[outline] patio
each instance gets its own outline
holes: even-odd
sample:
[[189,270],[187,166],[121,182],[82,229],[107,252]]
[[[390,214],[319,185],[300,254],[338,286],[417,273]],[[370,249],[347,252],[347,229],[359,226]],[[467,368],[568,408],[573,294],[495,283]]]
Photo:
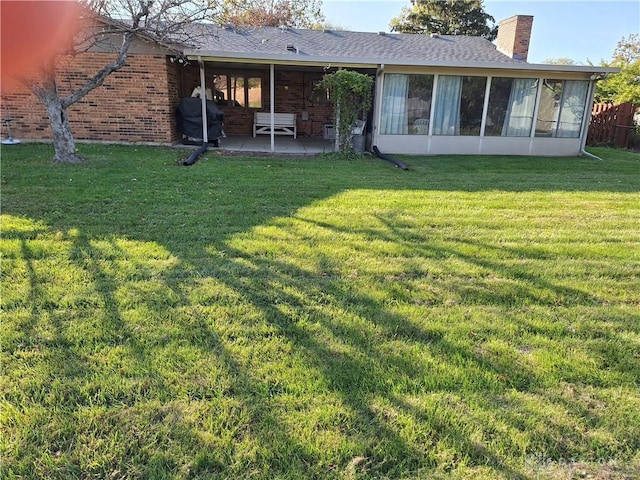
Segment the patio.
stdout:
[[[275,149],[273,153],[309,155],[317,154],[333,150],[334,141],[325,139],[321,137],[299,137],[295,139],[288,137],[284,137],[276,136],[274,143]],[[248,136],[230,136],[219,140],[219,149],[228,151],[241,152],[250,152],[271,153],[271,140],[269,135],[261,135],[256,137]]]

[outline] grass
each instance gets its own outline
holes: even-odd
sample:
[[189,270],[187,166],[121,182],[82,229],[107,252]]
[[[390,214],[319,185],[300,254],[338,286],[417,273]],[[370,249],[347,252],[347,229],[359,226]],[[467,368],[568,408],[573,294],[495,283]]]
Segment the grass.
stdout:
[[146,147],[82,146],[87,162],[80,166],[52,165],[50,146],[22,145],[2,148],[2,238],[0,422],[0,478],[301,479],[465,479],[638,478],[640,467],[640,156],[624,151],[596,149],[605,161],[583,158],[471,157],[404,157],[413,169],[406,173],[372,157],[343,162],[332,159],[229,158],[210,153],[193,167],[177,166],[178,150]]

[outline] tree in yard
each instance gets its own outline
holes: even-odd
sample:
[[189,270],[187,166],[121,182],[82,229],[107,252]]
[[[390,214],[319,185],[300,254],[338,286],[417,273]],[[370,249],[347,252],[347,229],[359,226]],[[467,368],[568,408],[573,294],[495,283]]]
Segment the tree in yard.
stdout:
[[[212,11],[209,2],[196,0],[80,0],[74,10],[74,28],[68,31],[64,39],[51,54],[39,59],[32,71],[26,72],[19,77],[46,107],[52,132],[55,152],[54,162],[79,162],[83,160],[76,151],[75,140],[70,128],[67,112],[70,107],[104,82],[108,76],[124,67],[134,38],[150,39],[163,45],[190,44],[192,39],[186,34],[188,25],[211,17]],[[104,65],[74,90],[63,95],[59,86],[59,65],[63,59],[72,60],[74,56],[90,51],[96,48],[114,53],[112,61]],[[3,25],[13,23],[18,25],[31,22],[31,27],[39,21],[44,25],[48,21],[47,12],[53,12],[52,8],[68,8],[70,2],[19,2],[30,5],[39,4],[31,16],[12,18],[4,14],[19,13],[19,8],[3,12]],[[23,28],[25,39],[38,33],[32,28]],[[14,38],[14,42],[21,42],[20,38]]]
[[277,27],[282,26],[302,28],[313,28],[324,20],[321,10],[322,0],[226,0],[221,3],[221,18],[226,22],[240,26],[270,26]]
[[403,8],[401,14],[391,20],[390,27],[392,31],[404,33],[434,33],[446,35],[459,35],[482,36],[493,41],[497,35],[497,27],[494,18],[485,12],[482,0],[411,0],[412,6]]
[[620,68],[620,73],[611,75],[597,83],[596,90],[596,101],[603,103],[616,103],[616,104],[628,102],[640,107],[640,34],[635,33],[621,39],[613,53],[612,60],[609,64],[603,62],[603,66]]

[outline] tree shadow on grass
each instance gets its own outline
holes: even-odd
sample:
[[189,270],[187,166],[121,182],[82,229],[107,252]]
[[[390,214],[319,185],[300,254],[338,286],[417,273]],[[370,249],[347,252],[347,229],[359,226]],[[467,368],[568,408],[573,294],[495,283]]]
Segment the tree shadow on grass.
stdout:
[[[133,207],[138,197],[123,195],[105,209],[93,204],[80,207],[103,217],[50,213],[11,206],[10,213],[42,218],[58,231],[80,230],[70,241],[74,266],[91,278],[105,337],[93,341],[121,357],[107,365],[97,364],[77,349],[78,335],[70,342],[72,327],[68,322],[57,323],[60,351],[57,377],[93,376],[114,390],[106,393],[100,382],[88,381],[73,396],[80,407],[96,406],[112,411],[100,417],[108,427],[91,433],[95,439],[111,438],[120,431],[141,439],[131,450],[118,443],[117,469],[133,459],[132,474],[148,465],[158,474],[192,477],[348,477],[350,463],[363,478],[399,477],[458,464],[488,469],[505,478],[525,478],[511,461],[524,453],[512,439],[505,440],[506,447],[493,447],[479,420],[468,419],[483,434],[476,440],[447,404],[447,395],[455,392],[475,398],[499,399],[474,408],[488,418],[503,397],[513,390],[527,394],[543,383],[529,366],[499,352],[486,354],[470,341],[454,341],[445,327],[429,328],[427,321],[406,318],[392,305],[414,301],[410,275],[420,275],[419,270],[380,281],[370,289],[341,269],[340,260],[327,253],[317,255],[317,268],[307,269],[272,254],[258,255],[237,238],[276,217],[289,217],[303,207],[349,188],[433,188],[429,180],[412,178],[405,183],[366,176],[326,185],[311,193],[302,191],[289,179],[268,187],[268,194],[249,203],[242,198],[253,195],[247,187],[228,190],[223,206],[195,191],[192,203],[160,186],[157,203]],[[398,230],[393,218],[379,217],[383,230],[355,231],[356,236],[414,248],[416,256],[440,259],[455,257],[515,283],[516,289],[506,297],[485,288],[441,285],[441,291],[459,297],[455,321],[461,321],[464,305],[487,305],[493,307],[524,300],[535,305],[548,305],[547,291],[578,303],[593,303],[593,296],[552,284],[534,274],[513,270],[501,263],[464,255],[461,249],[431,245],[427,239]],[[113,239],[126,237],[132,247],[148,242],[158,245],[175,261],[165,268],[142,266],[128,278],[119,278],[116,257],[131,255]],[[551,427],[542,449],[553,458],[576,449],[575,442],[562,449],[553,434],[571,432],[572,427]],[[440,417],[411,399],[436,395],[447,414]],[[205,281],[227,288],[209,297],[194,300],[192,294]],[[502,183],[486,179],[466,186],[473,190],[494,189]],[[288,196],[288,205],[272,205],[283,187],[300,193]],[[447,300],[438,295],[422,308],[426,315]],[[354,229],[340,229],[328,222],[316,224],[339,234],[352,234]],[[531,408],[532,424],[547,422],[550,418]],[[445,461],[434,453],[440,445],[455,453]],[[118,209],[136,214],[119,223]],[[34,289],[28,303],[36,303],[43,292]],[[314,241],[294,234],[284,242]],[[314,396],[330,404],[331,410],[313,402]],[[21,254],[27,258],[32,254],[26,241]],[[31,267],[31,285],[38,285],[37,275]],[[95,242],[111,242],[109,253]],[[514,411],[526,405],[512,400]],[[446,189],[446,179],[434,188]],[[463,379],[478,372],[480,379]],[[516,424],[522,419],[514,417],[506,422]],[[65,203],[63,188],[57,201]],[[188,387],[178,378],[189,377]],[[310,382],[298,384],[304,375]],[[290,424],[296,418],[302,428]],[[216,372],[201,371],[215,366]]]
[[[116,261],[130,257],[116,242],[90,238],[79,232],[67,240],[69,267],[87,274],[89,281],[83,292],[94,299],[86,318],[71,314],[77,305],[65,304],[64,293],[52,295],[43,290],[42,283],[46,272],[33,267],[33,255],[27,244],[21,241],[20,255],[27,266],[31,293],[23,304],[33,309],[29,325],[22,324],[25,341],[2,345],[7,352],[18,354],[40,351],[43,355],[29,367],[38,371],[38,377],[22,384],[21,392],[4,392],[5,399],[35,418],[22,427],[37,432],[59,429],[55,436],[38,435],[38,444],[31,443],[14,459],[13,470],[35,478],[46,472],[58,476],[111,475],[120,473],[128,478],[156,478],[174,474],[187,478],[209,478],[213,475],[242,477],[254,469],[263,470],[264,477],[273,478],[267,465],[251,466],[251,458],[234,458],[235,441],[264,445],[263,451],[268,453],[270,441],[286,447],[284,452],[274,452],[274,465],[288,465],[299,469],[312,462],[304,446],[290,438],[272,415],[271,396],[265,394],[269,388],[238,363],[214,330],[206,313],[197,309],[182,315],[179,309],[190,306],[186,301],[164,302],[156,292],[145,290],[152,298],[131,292],[123,299],[122,289],[158,275],[158,271],[134,272],[136,282],[117,280]],[[217,415],[225,410],[229,415],[216,427],[225,441],[213,438],[204,426],[216,422],[206,419]],[[199,356],[216,359],[203,364],[217,372],[198,371]],[[172,282],[163,278],[154,286],[165,293]],[[135,321],[135,306],[143,306],[144,318]],[[47,332],[42,335],[42,313],[48,313]],[[55,412],[42,418],[39,408],[54,408]],[[18,357],[11,361],[12,370],[24,366]],[[154,327],[162,328],[162,321],[169,323],[161,334],[152,332]],[[175,376],[189,376],[187,384]],[[196,418],[190,416],[192,408],[198,411]],[[262,425],[258,432],[252,432],[255,425]],[[143,265],[145,258],[136,258]],[[35,457],[34,448],[42,457]]]

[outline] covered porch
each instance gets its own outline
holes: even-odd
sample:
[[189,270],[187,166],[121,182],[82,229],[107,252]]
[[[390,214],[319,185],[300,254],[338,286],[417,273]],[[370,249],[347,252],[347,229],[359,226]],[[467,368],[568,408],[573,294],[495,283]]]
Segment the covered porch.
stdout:
[[[220,149],[243,152],[265,152],[309,155],[334,151],[334,112],[329,100],[327,91],[316,88],[323,75],[343,66],[338,64],[329,67],[323,62],[319,63],[298,59],[277,62],[244,58],[220,58],[198,55],[189,58],[192,62],[181,71],[178,86],[179,97],[200,96],[204,108],[205,98],[214,102],[224,115],[224,137],[219,139]],[[272,113],[279,116],[287,115],[293,118],[290,128],[278,130],[278,124],[269,125],[262,122],[263,128],[256,128],[258,114],[262,119],[269,118]],[[363,73],[374,75],[376,70],[371,68],[358,68]],[[269,134],[270,130],[275,130],[275,134]]]

